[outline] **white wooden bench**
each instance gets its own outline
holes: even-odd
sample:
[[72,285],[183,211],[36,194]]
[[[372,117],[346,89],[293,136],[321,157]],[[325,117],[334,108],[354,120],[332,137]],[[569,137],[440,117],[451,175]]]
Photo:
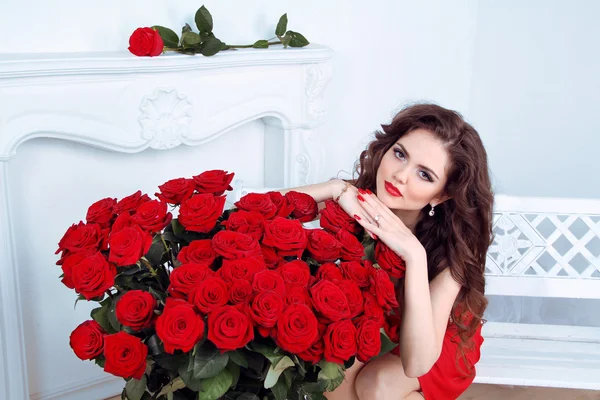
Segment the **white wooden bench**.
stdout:
[[[486,295],[547,297],[573,299],[600,299],[600,200],[510,197],[503,195],[496,195],[494,222],[494,240],[488,252],[486,268]],[[600,390],[600,327],[569,326],[494,322],[487,322],[483,327],[484,344],[475,382],[507,385],[575,388]],[[277,189],[267,188],[245,188],[241,181],[236,181],[234,196],[235,201],[248,192],[264,192]]]
[[[494,241],[488,252],[486,267],[486,295],[521,296],[573,299],[600,299],[600,200],[541,198],[523,198],[498,195],[496,199],[494,222]],[[489,322],[484,325],[483,332],[485,342],[482,348],[482,357],[477,367],[476,382],[498,384],[594,389],[600,390],[600,327]],[[600,321],[600,309],[597,315]]]

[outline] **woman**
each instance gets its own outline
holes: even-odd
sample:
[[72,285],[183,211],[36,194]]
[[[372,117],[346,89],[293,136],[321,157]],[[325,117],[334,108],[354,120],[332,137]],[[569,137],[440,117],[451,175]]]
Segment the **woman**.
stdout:
[[493,197],[488,171],[487,156],[478,133],[457,113],[432,104],[419,104],[405,108],[396,115],[390,124],[384,125],[360,157],[356,167],[357,179],[347,182],[336,180],[294,189],[310,194],[319,202],[333,198],[376,239],[382,241],[405,261],[405,278],[396,282],[400,308],[399,352],[387,354],[364,365],[358,361],[346,371],[346,378],[340,387],[325,396],[330,400],[367,399],[422,399],[433,400],[456,399],[472,383],[475,373],[474,365],[479,359],[479,349],[483,341],[481,336],[482,316],[487,304],[484,294],[485,257],[492,238],[491,232]]

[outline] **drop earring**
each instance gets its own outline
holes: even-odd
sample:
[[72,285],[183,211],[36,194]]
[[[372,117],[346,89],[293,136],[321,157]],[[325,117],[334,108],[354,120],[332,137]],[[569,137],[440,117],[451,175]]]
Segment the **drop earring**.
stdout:
[[431,206],[431,210],[429,212],[429,216],[434,216],[435,212],[434,209],[435,205],[433,203]]

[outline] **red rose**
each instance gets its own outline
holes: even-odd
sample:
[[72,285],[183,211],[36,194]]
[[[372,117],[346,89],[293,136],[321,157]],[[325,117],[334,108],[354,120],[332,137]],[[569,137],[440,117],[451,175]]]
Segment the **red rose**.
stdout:
[[337,233],[341,228],[355,234],[359,234],[362,230],[362,226],[351,216],[346,213],[337,203],[332,200],[325,200],[325,208],[321,211],[320,224],[322,228],[334,233]]
[[310,269],[308,265],[305,261],[301,260],[294,260],[284,264],[279,267],[278,271],[281,275],[286,285],[291,286],[296,286],[307,287],[311,277]]
[[340,256],[342,260],[347,261],[351,261],[353,260],[360,261],[365,254],[363,245],[353,234],[344,229],[340,229],[337,233],[335,237],[341,244],[341,252]]
[[284,350],[294,354],[300,353],[308,350],[313,343],[318,339],[318,322],[316,317],[308,306],[301,304],[295,304],[288,307],[283,313],[277,323],[276,344]]
[[116,199],[110,198],[105,198],[94,203],[89,207],[86,216],[86,220],[88,224],[93,223],[99,224],[101,228],[108,228],[116,214],[114,210],[116,203]]
[[393,343],[399,343],[400,333],[401,318],[397,315],[393,314],[390,314],[385,317],[385,321],[384,326],[385,333],[388,337]]
[[375,248],[375,259],[379,266],[391,276],[397,278],[403,278],[405,274],[405,264],[403,260],[394,252],[386,245],[382,241],[377,241]]
[[138,191],[122,199],[116,203],[114,211],[118,214],[133,212],[142,204],[146,202],[152,200],[145,194],[142,195],[142,192],[138,190]]
[[331,281],[340,280],[344,279],[342,272],[336,263],[329,262],[323,264],[318,268],[316,276],[316,280],[327,280]]
[[226,304],[229,299],[229,290],[226,282],[222,279],[213,275],[212,277],[208,277],[198,283],[190,293],[189,298],[190,303],[194,304],[202,313],[208,314],[217,308]]
[[216,254],[213,249],[211,239],[204,239],[202,240],[194,240],[187,246],[183,247],[177,256],[177,259],[183,263],[192,263],[212,265],[216,257]]
[[237,259],[249,257],[262,257],[260,245],[257,240],[246,234],[224,230],[215,234],[212,239],[213,250],[219,255],[227,259]]
[[206,193],[213,194],[216,196],[220,196],[227,190],[234,190],[230,185],[235,173],[228,173],[227,171],[219,170],[210,170],[193,177],[196,186],[199,193]]
[[80,221],[77,225],[73,224],[66,232],[59,242],[57,251],[54,253],[57,254],[62,251],[66,250],[70,252],[87,251],[94,251],[101,250],[103,240],[105,239],[105,236],[101,229],[100,225],[92,223],[90,224],[85,224]]
[[205,233],[210,232],[215,226],[218,220],[222,215],[226,199],[223,196],[217,197],[211,194],[196,194],[189,199],[182,203],[179,213],[178,221],[184,226],[186,230],[191,231]]
[[307,194],[295,191],[289,191],[284,195],[288,200],[290,204],[294,206],[294,209],[292,213],[292,217],[299,220],[301,222],[306,222],[313,221],[316,217],[318,213],[318,206],[314,198]]
[[159,33],[155,29],[147,27],[142,28],[137,28],[130,37],[128,50],[133,54],[137,56],[157,56],[163,53],[164,43]]
[[297,354],[298,357],[307,362],[309,362],[315,365],[319,363],[322,360],[324,352],[324,341],[320,338],[318,338],[306,351],[298,353]]
[[166,304],[162,314],[157,318],[156,325],[156,332],[159,338],[163,341],[165,352],[172,354],[178,349],[188,353],[200,340],[204,334],[205,326],[204,319],[196,310],[192,304],[180,299],[167,298]]
[[109,255],[109,261],[119,266],[123,266],[136,264],[141,257],[148,252],[152,244],[152,236],[148,233],[142,230],[139,226],[125,228],[112,234],[109,239],[110,252]]
[[274,217],[277,213],[278,209],[271,199],[270,195],[265,193],[250,193],[240,198],[241,199],[233,204],[239,209],[247,211],[255,211],[261,214],[266,219],[270,219]]
[[366,268],[357,261],[351,261],[347,262],[341,262],[340,267],[342,271],[345,278],[350,279],[356,283],[360,288],[365,288],[370,286],[370,278],[374,270]]
[[274,291],[269,291],[267,292],[259,292],[252,300],[250,307],[250,315],[257,324],[264,328],[272,328],[276,324],[284,309],[284,303],[282,297]]
[[300,257],[305,249],[307,244],[307,235],[300,221],[296,220],[291,220],[279,217],[265,223],[265,232],[262,244],[275,248],[279,256],[293,256]]
[[276,216],[287,218],[291,214],[294,209],[294,205],[290,203],[288,199],[279,192],[275,191],[267,192],[267,193],[275,205],[277,209]]
[[86,258],[96,253],[94,252],[79,252],[68,255],[64,259],[61,266],[63,273],[62,283],[70,289],[74,289],[74,286],[72,278],[72,271],[73,267],[82,261]]
[[254,276],[252,283],[253,288],[255,292],[273,291],[277,293],[282,297],[285,297],[286,289],[285,283],[283,279],[279,273],[273,270],[266,269],[259,272]]
[[379,268],[372,277],[371,291],[375,296],[379,305],[386,311],[388,311],[399,306],[395,295],[395,288],[388,274],[383,270]]
[[252,212],[240,210],[242,211],[232,212],[226,222],[226,229],[237,232],[245,233],[251,236],[257,240],[261,240],[264,230],[264,218],[260,213],[252,211]]
[[252,297],[253,293],[253,289],[251,284],[249,281],[242,279],[239,279],[232,281],[229,287],[229,302],[234,305],[243,304],[247,302]]
[[286,293],[285,302],[287,305],[298,304],[304,304],[311,308],[312,308],[312,301],[309,293],[307,287],[295,286],[290,286],[286,288]]
[[249,258],[244,258],[232,260],[224,259],[222,265],[217,274],[225,281],[229,283],[239,279],[243,279],[249,282],[252,282],[256,273],[265,269],[264,261],[258,257],[247,257]]
[[346,279],[336,282],[336,284],[342,291],[346,296],[348,302],[348,306],[350,311],[350,318],[354,318],[363,312],[364,302],[364,298],[362,293],[360,289],[354,281]]
[[171,212],[167,212],[167,204],[157,200],[151,200],[141,204],[138,208],[133,216],[133,221],[143,229],[152,233],[161,231],[164,228],[171,222],[172,216]]
[[324,356],[326,361],[342,364],[356,354],[357,350],[357,339],[356,341],[357,332],[356,328],[350,320],[340,320],[329,325],[324,335]]
[[307,249],[311,257],[320,263],[328,262],[337,260],[340,256],[341,250],[341,243],[337,241],[335,237],[326,231],[321,229],[312,229],[308,231],[307,237],[308,239]]
[[348,301],[344,293],[337,285],[330,281],[326,280],[321,280],[310,288],[310,291],[315,309],[321,313],[326,318],[332,321],[338,321],[344,318],[350,317],[350,310],[348,305]]
[[362,362],[366,362],[380,353],[381,347],[380,324],[374,320],[366,317],[361,317],[357,323],[357,334],[356,338],[357,344],[357,359]]
[[123,213],[117,217],[112,226],[110,230],[109,238],[113,234],[122,230],[126,228],[139,227],[133,220],[130,213]]
[[202,280],[214,275],[214,273],[206,264],[190,263],[185,263],[173,269],[170,275],[170,284],[168,288],[168,293],[175,298],[187,300],[190,293]]
[[222,353],[244,347],[254,338],[253,326],[249,317],[233,306],[224,306],[212,312],[208,317],[208,338]]
[[72,348],[76,356],[82,360],[91,360],[102,354],[104,346],[104,337],[106,333],[96,321],[92,320],[88,320],[79,325],[71,334],[69,340],[70,347]]
[[277,254],[274,248],[265,246],[261,244],[261,251],[267,268],[272,269],[277,269],[284,261],[283,257]]
[[109,289],[113,286],[116,273],[116,269],[113,264],[109,264],[104,256],[99,252],[91,256],[87,257],[72,267],[72,280],[76,292],[84,296],[88,301],[92,299],[103,295]]
[[146,367],[146,360],[148,352],[148,348],[139,338],[122,331],[115,334],[105,336],[104,350],[105,362],[104,371],[120,377],[127,378],[141,379],[144,374]]
[[384,323],[384,312],[382,308],[377,301],[374,295],[368,292],[363,293],[364,299],[364,315],[378,322],[380,325]]
[[154,315],[154,310],[157,304],[156,299],[148,292],[140,290],[130,290],[121,296],[116,305],[116,317],[120,323],[133,329],[134,330],[141,330],[150,327],[152,323]]
[[177,205],[190,198],[194,192],[196,185],[193,179],[177,178],[168,181],[159,186],[160,193],[155,193],[155,196],[166,203]]

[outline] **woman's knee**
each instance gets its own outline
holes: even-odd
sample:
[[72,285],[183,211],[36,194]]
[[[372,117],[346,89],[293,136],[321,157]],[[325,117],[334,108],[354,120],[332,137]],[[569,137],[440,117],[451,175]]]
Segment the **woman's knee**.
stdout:
[[389,355],[385,355],[366,364],[360,371],[356,378],[355,385],[356,392],[360,400],[383,399],[387,399],[391,398],[398,399],[403,399],[411,393],[420,389],[419,381],[414,378],[408,378],[404,373],[401,361],[397,356]]

